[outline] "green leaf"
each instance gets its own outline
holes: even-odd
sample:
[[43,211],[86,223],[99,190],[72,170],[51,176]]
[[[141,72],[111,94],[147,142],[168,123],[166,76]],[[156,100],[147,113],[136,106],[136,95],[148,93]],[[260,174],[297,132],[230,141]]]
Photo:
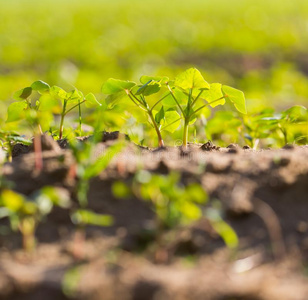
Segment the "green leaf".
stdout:
[[92,225],[101,226],[109,226],[113,224],[113,219],[112,217],[108,215],[98,214],[92,211],[79,209],[72,216],[72,221],[76,224]]
[[150,81],[154,81],[158,82],[162,84],[164,84],[169,81],[169,78],[165,76],[151,76],[143,75],[142,77],[141,75],[140,82],[143,84],[145,84]]
[[101,106],[101,103],[98,102],[94,94],[92,93],[88,93],[90,94],[87,94],[85,98],[86,102],[85,103],[86,107],[94,107]]
[[180,126],[181,121],[180,116],[177,111],[173,110],[174,109],[170,109],[166,111],[165,110],[164,124],[163,122],[162,130],[165,130],[172,133]]
[[134,86],[136,85],[134,82],[121,80],[110,78],[103,84],[102,89],[102,93],[109,95],[117,93],[122,91],[129,90]]
[[[209,105],[212,107],[215,107],[219,105],[224,105],[225,103],[225,99],[221,97],[223,97],[222,89],[221,91],[222,85],[219,83],[212,83],[214,84],[210,84],[210,89],[208,90],[204,90],[201,96],[201,98],[206,100],[209,103],[213,103]],[[219,101],[214,101],[217,100]],[[223,99],[220,99],[221,98]],[[218,100],[219,99],[221,100]]]
[[40,93],[48,92],[50,88],[50,86],[46,83],[40,80],[38,81],[36,81],[32,83],[31,88],[34,90],[39,92]]
[[230,100],[234,105],[237,110],[241,113],[245,114],[247,113],[246,106],[245,97],[243,92],[237,89],[224,85],[222,87],[222,91],[226,97],[226,99]]
[[82,92],[77,90],[76,88],[75,90],[71,90],[73,91],[67,93],[67,100],[70,101],[71,104],[72,102],[77,103],[78,101],[82,101],[84,98],[83,94]]
[[21,101],[23,102],[15,102],[9,105],[7,112],[8,116],[6,122],[12,122],[21,120],[25,118],[25,110],[27,109],[28,105],[26,101]]
[[16,100],[24,100],[28,98],[32,93],[32,87],[26,87],[14,93],[13,98]]
[[152,80],[149,81],[143,85],[137,90],[136,95],[140,95],[141,94],[145,96],[148,96],[155,93],[159,92],[160,90],[161,85],[158,83]]
[[206,82],[200,72],[200,71],[195,68],[190,68],[176,77],[174,84],[176,86],[181,88],[185,90],[190,89],[209,89],[210,85]]
[[61,88],[57,86],[52,86],[50,89],[50,93],[55,97],[59,98],[63,100],[66,99],[67,95],[67,92],[65,91]]
[[164,119],[165,115],[164,107],[162,106],[159,112],[156,113],[155,118],[155,122],[158,124],[160,124],[163,119]]

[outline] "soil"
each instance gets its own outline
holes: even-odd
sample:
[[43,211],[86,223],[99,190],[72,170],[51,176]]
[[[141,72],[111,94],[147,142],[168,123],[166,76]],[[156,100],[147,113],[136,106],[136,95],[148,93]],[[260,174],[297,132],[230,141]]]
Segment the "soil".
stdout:
[[[178,147],[155,149],[141,148],[128,141],[122,153],[115,157],[107,169],[91,181],[89,195],[89,208],[96,212],[109,214],[114,217],[114,224],[110,227],[87,226],[85,243],[77,239],[76,229],[70,219],[68,210],[57,208],[38,226],[36,234],[38,244],[34,253],[28,254],[21,249],[21,236],[17,233],[6,230],[9,221],[3,218],[0,223],[0,299],[85,299],[162,300],[166,299],[239,300],[308,300],[308,146],[287,146],[281,149],[270,149],[258,151],[232,144],[225,148],[219,148],[209,142],[203,145],[192,144],[184,151]],[[158,245],[153,235],[154,214],[150,204],[133,196],[125,199],[115,199],[110,188],[115,180],[130,183],[136,171],[141,168],[154,172],[164,174],[174,171],[180,172],[182,183],[200,182],[209,195],[208,207],[220,201],[225,221],[235,230],[239,239],[238,249],[228,249],[206,218],[188,226],[165,231]],[[43,146],[43,169],[40,173],[35,170],[35,157],[31,147],[16,145],[13,162],[4,165],[3,170],[6,179],[14,183],[14,190],[27,195],[46,185],[56,186],[71,194],[73,199],[77,181],[71,171],[74,160],[67,141],[60,141],[57,145],[48,138],[51,146]],[[116,141],[120,133],[105,133],[96,149],[97,157]],[[82,255],[76,258],[76,246]],[[88,142],[86,137],[80,142]]]

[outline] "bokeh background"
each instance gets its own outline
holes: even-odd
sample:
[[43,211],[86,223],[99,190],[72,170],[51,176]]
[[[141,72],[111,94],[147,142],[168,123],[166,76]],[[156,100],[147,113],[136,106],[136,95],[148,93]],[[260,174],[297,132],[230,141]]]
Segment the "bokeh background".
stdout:
[[253,0],[191,0],[187,1],[163,0],[40,0],[0,0],[0,117],[4,119],[7,105],[12,99],[13,92],[39,79],[65,87],[75,86],[85,93],[92,92],[102,99],[100,92],[102,83],[110,77],[132,80],[138,80],[141,74],[173,76],[191,66],[198,67],[208,82],[221,82],[243,90],[247,98],[250,113],[263,106],[272,106],[278,110],[296,104],[308,105],[308,1],[302,0]]

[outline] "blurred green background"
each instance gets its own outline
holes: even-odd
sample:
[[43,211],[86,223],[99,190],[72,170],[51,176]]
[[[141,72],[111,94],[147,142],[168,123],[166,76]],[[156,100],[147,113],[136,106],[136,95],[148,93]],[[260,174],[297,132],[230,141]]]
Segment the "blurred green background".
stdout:
[[68,88],[73,85],[85,93],[92,91],[101,99],[100,90],[102,83],[109,77],[133,80],[138,80],[142,74],[173,76],[191,66],[198,67],[208,82],[221,82],[243,90],[247,98],[250,113],[264,105],[274,107],[279,110],[294,104],[308,105],[308,1],[302,0],[285,1],[261,0],[256,1],[244,0],[191,0],[187,1],[163,0],[116,0],[112,1],[102,0],[45,0],[41,1],[29,0],[0,0],[0,117],[5,119],[5,109],[14,91],[26,86],[39,79]]

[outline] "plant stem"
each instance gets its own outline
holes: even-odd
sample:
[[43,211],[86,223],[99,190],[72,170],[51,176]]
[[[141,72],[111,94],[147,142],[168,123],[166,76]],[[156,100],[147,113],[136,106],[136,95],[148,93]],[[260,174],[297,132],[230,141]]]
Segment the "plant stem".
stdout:
[[78,103],[79,113],[79,136],[81,136],[82,125],[81,116],[81,104],[79,99]]
[[78,106],[79,106],[85,102],[87,101],[85,100],[84,100],[79,103],[75,105],[66,111],[64,115],[66,115],[71,111]]
[[62,112],[61,117],[59,132],[59,139],[62,139],[63,132],[63,128],[64,118],[66,114],[66,112],[67,100],[64,100]]
[[189,120],[186,118],[185,117],[183,136],[183,147],[185,151],[187,149],[188,133]]
[[162,138],[161,133],[157,125],[152,112],[149,108],[147,111],[150,118],[152,122],[158,137],[158,141],[159,147],[164,147],[164,143]]
[[181,106],[174,95],[172,90],[168,84],[167,86],[168,88],[172,97],[175,101],[180,110],[183,115],[184,115],[184,112]]

